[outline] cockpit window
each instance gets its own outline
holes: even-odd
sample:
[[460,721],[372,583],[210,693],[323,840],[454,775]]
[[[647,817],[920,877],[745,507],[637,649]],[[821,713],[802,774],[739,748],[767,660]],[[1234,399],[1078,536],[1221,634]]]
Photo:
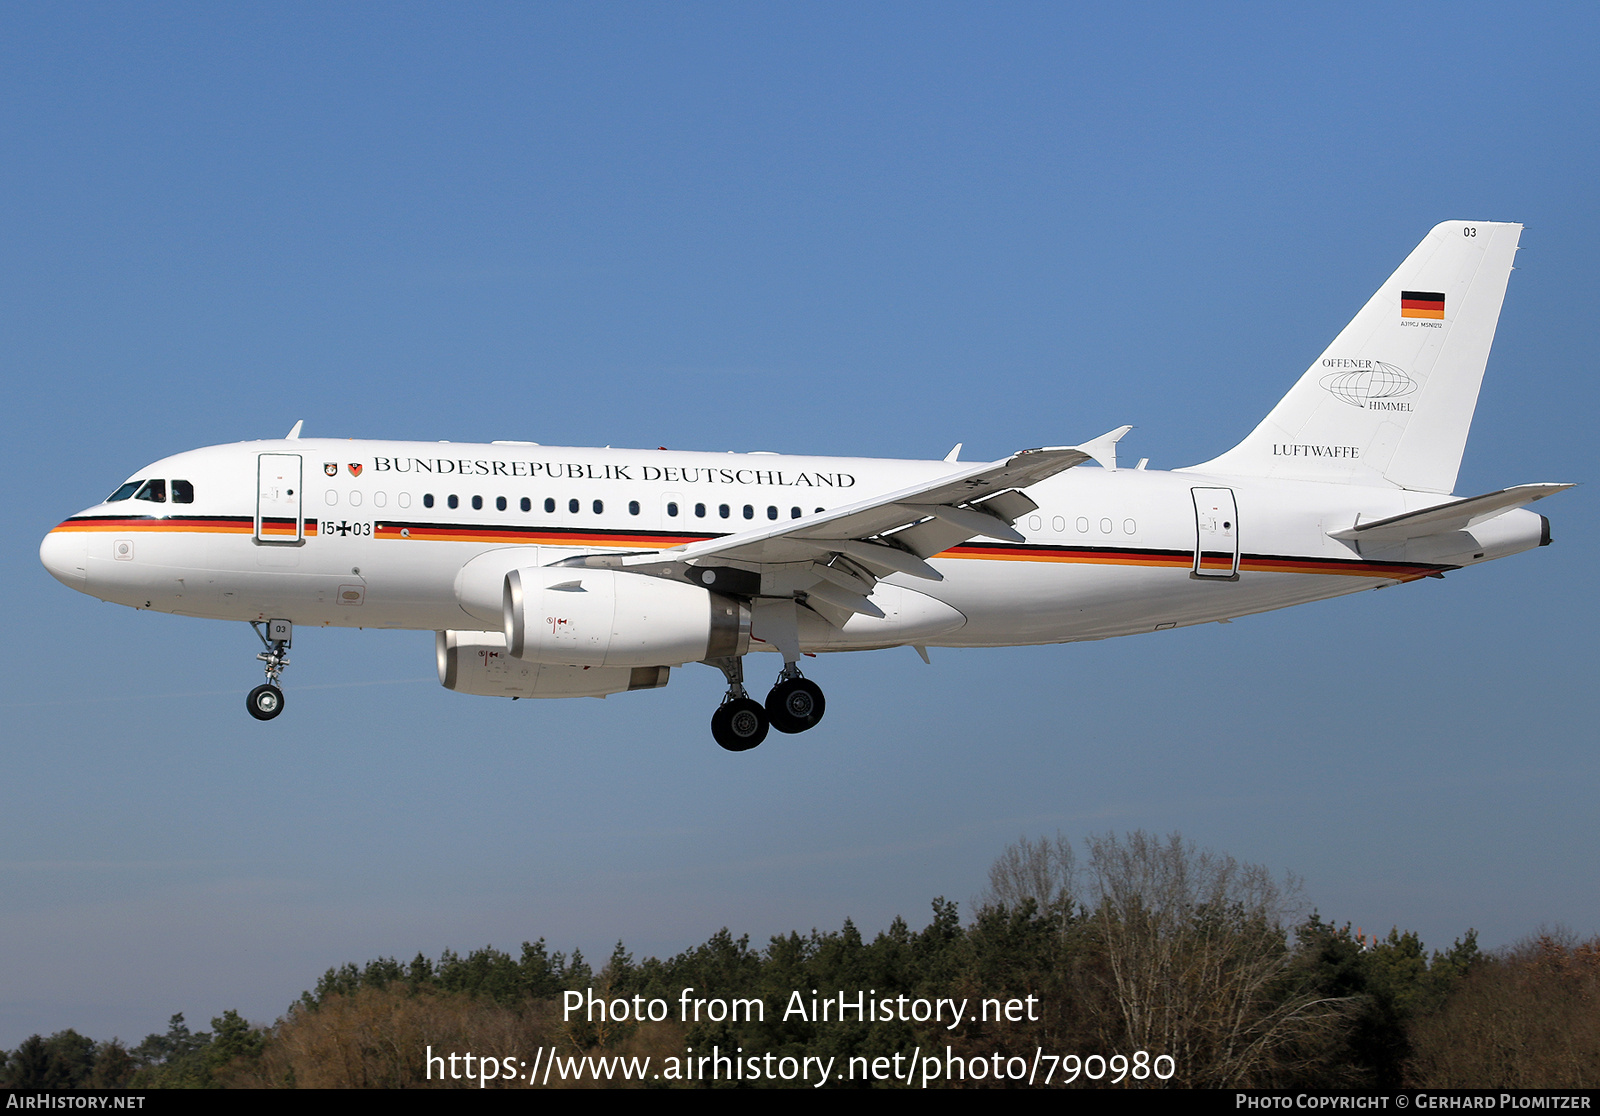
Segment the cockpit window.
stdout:
[[105,502],[115,502],[129,499],[144,481],[134,480],[121,485],[117,490],[107,497]]
[[166,481],[162,479],[153,479],[148,481],[139,489],[134,498],[147,501],[160,503],[166,501]]
[[192,483],[182,479],[175,479],[171,481],[172,489],[171,495],[173,503],[181,503],[188,504],[193,502],[194,496],[194,489]]

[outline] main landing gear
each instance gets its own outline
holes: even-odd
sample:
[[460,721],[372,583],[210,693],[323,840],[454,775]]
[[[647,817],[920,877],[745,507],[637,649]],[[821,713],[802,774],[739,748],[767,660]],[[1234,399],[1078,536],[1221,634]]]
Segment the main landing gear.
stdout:
[[247,710],[254,718],[264,721],[273,719],[281,713],[285,704],[283,692],[278,684],[282,672],[290,663],[285,653],[292,643],[292,622],[280,619],[266,621],[264,625],[256,620],[250,623],[266,649],[255,657],[265,664],[266,683],[251,690],[246,699]]
[[820,687],[802,676],[796,664],[787,663],[763,705],[750,698],[743,684],[742,657],[728,657],[709,662],[722,670],[728,682],[728,689],[711,722],[712,734],[717,743],[726,750],[738,752],[755,748],[764,740],[770,728],[789,734],[803,732],[819,723],[825,710],[825,700]]
[[776,683],[766,698],[765,709],[772,727],[783,733],[792,734],[803,732],[819,723],[825,711],[825,699],[820,687],[802,676],[796,664],[788,663],[780,674]]

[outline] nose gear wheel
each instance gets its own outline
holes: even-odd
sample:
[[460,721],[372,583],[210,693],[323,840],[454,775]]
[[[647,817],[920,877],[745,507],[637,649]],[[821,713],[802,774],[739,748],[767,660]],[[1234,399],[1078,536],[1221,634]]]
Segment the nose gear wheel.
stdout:
[[246,704],[248,712],[257,719],[264,721],[273,719],[282,712],[284,705],[284,697],[282,692],[276,685],[264,684],[252,690],[247,696]]

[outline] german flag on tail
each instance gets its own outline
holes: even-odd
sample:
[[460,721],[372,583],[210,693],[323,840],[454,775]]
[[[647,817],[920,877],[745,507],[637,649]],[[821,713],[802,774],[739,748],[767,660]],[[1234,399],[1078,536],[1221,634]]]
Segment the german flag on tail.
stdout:
[[1401,319],[1435,319],[1442,320],[1445,316],[1445,294],[1436,292],[1402,291],[1401,298]]

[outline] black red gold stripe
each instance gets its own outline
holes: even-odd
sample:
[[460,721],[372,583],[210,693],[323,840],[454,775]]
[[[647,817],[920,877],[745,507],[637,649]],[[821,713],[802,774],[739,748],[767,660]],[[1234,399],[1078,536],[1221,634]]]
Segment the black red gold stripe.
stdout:
[[1443,319],[1445,315],[1445,294],[1438,292],[1401,291],[1401,318]]
[[[575,529],[539,525],[517,526],[407,522],[375,522],[372,536],[379,540],[420,542],[431,541],[619,549],[658,550],[723,536],[634,530]],[[1061,563],[1131,567],[1186,569],[1193,568],[1193,550],[970,542],[950,548],[935,557],[949,559]],[[1241,572],[1334,575],[1410,581],[1458,568],[1447,564],[1395,563],[1285,555],[1243,554],[1238,565]],[[188,517],[76,517],[61,524],[56,530],[145,531],[253,534],[255,522],[249,517]],[[1230,568],[1231,558],[1206,555],[1202,568]],[[314,538],[320,533],[317,520],[305,520],[305,535]],[[336,534],[337,527],[328,523],[321,532],[324,538]]]
[[[485,527],[480,525],[409,523],[375,523],[374,538],[395,540],[530,544],[576,547],[600,547],[630,549],[660,549],[721,537],[715,534],[683,534],[667,532],[565,529],[554,527]],[[1162,568],[1193,568],[1193,550],[1165,550],[1150,548],[1074,547],[1033,544],[966,543],[942,552],[937,558],[1092,564]],[[1247,554],[1241,558],[1240,571],[1343,575],[1408,581],[1456,568],[1448,565],[1383,563],[1359,560]],[[1231,558],[1214,559],[1208,555],[1202,567],[1231,567]]]
[[649,549],[659,549],[701,541],[718,535],[630,530],[578,529],[537,526],[520,527],[406,522],[376,522],[373,527],[373,537],[377,539],[420,541],[448,541],[457,542]]
[[[53,529],[59,531],[173,532],[192,533],[242,534],[251,535],[256,530],[253,517],[227,516],[81,516],[68,519]],[[264,534],[293,534],[295,520],[286,518],[268,518],[263,522]],[[318,536],[318,520],[308,517],[304,522],[304,535],[309,538]]]
[[[1069,547],[1028,544],[969,543],[957,546],[939,556],[943,558],[973,558],[1008,561],[1053,562],[1170,568],[1193,568],[1193,550],[1166,550],[1149,548]],[[1458,568],[1450,565],[1408,563],[1404,564],[1375,562],[1356,559],[1333,559],[1293,556],[1244,554],[1240,557],[1240,572],[1262,572],[1341,575],[1408,581]],[[1208,555],[1203,563],[1204,568],[1231,568],[1231,558],[1214,558]]]

